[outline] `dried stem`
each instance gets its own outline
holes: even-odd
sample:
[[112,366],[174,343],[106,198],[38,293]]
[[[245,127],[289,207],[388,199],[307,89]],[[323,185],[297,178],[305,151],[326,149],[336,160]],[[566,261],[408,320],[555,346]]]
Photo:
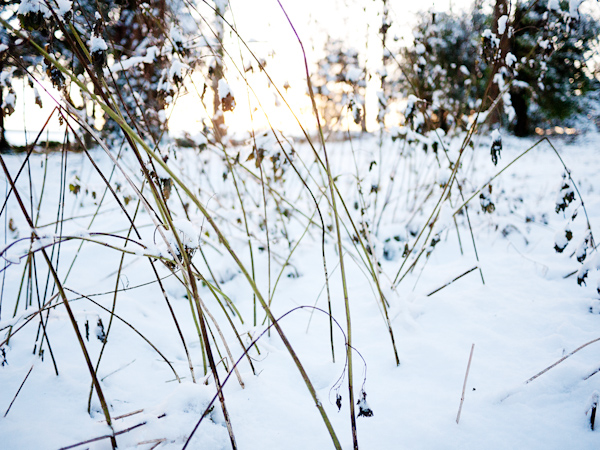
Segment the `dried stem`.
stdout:
[[470,354],[466,371],[463,385],[460,403],[456,419],[456,423],[459,424],[459,422],[463,405],[465,397],[466,386],[469,373],[475,344],[473,342],[470,352]]

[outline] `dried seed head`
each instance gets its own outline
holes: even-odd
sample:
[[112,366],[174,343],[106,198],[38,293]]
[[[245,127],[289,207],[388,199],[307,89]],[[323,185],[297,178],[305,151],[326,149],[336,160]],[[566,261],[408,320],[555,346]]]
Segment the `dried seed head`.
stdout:
[[101,32],[103,28],[103,22],[102,15],[97,10],[95,13],[95,21],[93,27],[93,34],[96,35],[100,35]]
[[53,65],[49,61],[45,59],[44,61],[46,68],[46,73],[50,79],[51,83],[56,89],[61,90],[65,87],[65,77],[58,68]]
[[41,97],[37,88],[34,88],[34,92],[35,104],[39,106],[41,108],[43,108],[43,105]]
[[168,178],[164,179],[160,179],[161,190],[164,197],[167,201],[170,197],[173,183],[171,178]]
[[218,80],[218,93],[221,103],[223,111],[233,111],[236,105],[234,96],[228,83],[223,79]]
[[96,337],[103,343],[107,342],[106,341],[106,335],[105,333],[103,324],[101,319],[99,318],[97,323],[96,332]]
[[359,406],[359,410],[358,417],[372,417],[374,414],[370,407],[369,406],[366,400],[366,392],[362,391],[361,390],[362,398],[358,399],[357,406]]
[[94,32],[91,37],[88,43],[90,54],[95,71],[100,77],[102,74],[102,68],[106,65],[107,59],[107,53],[108,47],[104,39],[100,36],[99,32],[101,25],[101,19],[102,18],[98,19],[99,14],[98,13],[96,24],[94,27]]
[[16,96],[12,88],[11,88],[5,98],[4,101],[1,106],[1,110],[0,112],[7,116],[9,116],[13,114],[15,110],[15,106]]
[[488,185],[488,189],[483,189],[480,195],[480,204],[483,212],[491,214],[495,211],[495,206],[491,199],[492,187],[491,185]]
[[573,202],[575,198],[574,191],[568,180],[564,179],[561,188],[557,196],[556,204],[555,208],[555,212],[558,213],[561,211],[565,211],[569,204]]
[[577,283],[579,286],[586,285],[585,279],[586,279],[589,273],[589,269],[585,266],[584,266],[582,267],[581,267],[577,274]]
[[492,133],[491,138],[492,136],[491,156],[493,164],[497,165],[501,150],[502,150],[502,140],[499,132],[496,128]]
[[221,99],[221,100],[223,111],[233,111],[235,108],[235,100],[231,93],[228,93],[226,97]]
[[499,46],[500,40],[490,29],[486,29],[482,34],[482,55],[486,61],[493,61],[495,57],[496,51]]
[[565,249],[571,239],[572,239],[573,235],[570,229],[570,225],[568,223],[564,229],[557,232],[555,236],[555,244],[554,248],[557,253],[562,253]]
[[582,241],[577,249],[576,254],[577,261],[581,263],[586,259],[587,255],[587,251],[589,243],[589,233]]

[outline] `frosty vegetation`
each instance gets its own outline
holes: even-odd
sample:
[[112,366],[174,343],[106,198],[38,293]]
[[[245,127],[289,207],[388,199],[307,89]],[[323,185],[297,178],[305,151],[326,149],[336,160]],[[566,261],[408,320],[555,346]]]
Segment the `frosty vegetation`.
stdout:
[[[594,448],[599,385],[600,260],[594,228],[600,218],[597,142],[600,119],[599,10],[593,1],[479,0],[463,10],[424,10],[415,17],[409,39],[401,39],[400,2],[363,0],[345,2],[365,15],[366,46],[344,34],[317,41],[298,32],[283,0],[269,5],[300,48],[301,85],[293,86],[270,72],[279,59],[238,30],[253,17],[236,16],[236,3],[225,0],[116,0],[112,1],[10,0],[0,6],[0,161],[3,182],[0,317],[0,447],[21,448],[482,448],[492,432],[510,448],[545,448]],[[22,147],[8,142],[4,123],[22,101],[25,112],[39,108],[50,85],[55,89],[44,98],[64,128],[60,143],[44,140],[45,122],[40,122],[37,137]],[[182,133],[170,133],[177,104],[193,96],[196,106],[185,112],[197,125]],[[247,108],[252,128],[240,131],[235,117]],[[517,350],[508,357],[491,334],[498,334]],[[527,418],[533,408],[543,416],[529,434]],[[304,93],[307,107],[290,102],[294,90]],[[575,142],[583,148],[566,158],[564,146]],[[293,132],[278,119],[291,116]],[[578,357],[575,370],[561,369]],[[516,419],[503,421],[505,407]],[[29,89],[35,102],[25,104]],[[550,407],[538,399],[552,397]]]

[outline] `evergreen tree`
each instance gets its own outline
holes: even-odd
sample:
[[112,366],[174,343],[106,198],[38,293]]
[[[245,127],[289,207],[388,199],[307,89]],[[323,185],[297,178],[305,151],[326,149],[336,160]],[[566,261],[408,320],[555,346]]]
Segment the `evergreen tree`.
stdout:
[[484,14],[480,3],[476,3],[469,13],[443,13],[431,11],[421,14],[413,31],[414,44],[402,51],[405,95],[414,94],[420,102],[409,101],[407,120],[414,123],[415,116],[422,113],[416,124],[423,131],[440,127],[446,131],[455,125],[460,129],[467,125],[469,116],[483,103],[483,110],[491,109],[490,121],[505,121],[519,137],[531,133],[536,126],[560,123],[584,111],[588,93],[599,89],[599,84],[589,64],[590,53],[598,46],[599,23],[589,16],[570,10],[567,2],[527,0],[517,4],[512,14],[503,14],[495,11],[491,14]]
[[600,87],[597,79],[592,77],[592,71],[589,65],[589,54],[598,43],[600,28],[598,22],[589,16],[568,10],[568,3],[549,3],[553,8],[549,10],[546,3],[529,0],[517,5],[514,18],[515,28],[514,37],[511,43],[511,51],[518,61],[511,90],[511,98],[516,113],[515,134],[522,136],[530,133],[535,125],[561,123],[570,117],[584,112],[586,94]]
[[406,95],[414,95],[420,99],[418,106],[410,102],[406,120],[414,122],[418,111],[422,112],[422,118],[417,120],[417,127],[423,131],[438,128],[448,131],[454,124],[461,129],[466,126],[470,114],[478,107],[485,90],[484,74],[487,70],[487,65],[480,55],[480,43],[486,17],[481,13],[481,6],[476,4],[470,12],[457,14],[452,12],[437,12],[430,10],[419,15],[417,24],[413,30],[414,41],[412,46],[402,50],[403,77],[400,82]]

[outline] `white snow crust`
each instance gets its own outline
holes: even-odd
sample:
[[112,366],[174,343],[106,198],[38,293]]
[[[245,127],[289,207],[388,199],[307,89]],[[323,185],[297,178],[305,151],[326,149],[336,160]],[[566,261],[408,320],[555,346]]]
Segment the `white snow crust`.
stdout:
[[226,98],[228,94],[232,94],[231,89],[229,85],[225,79],[221,78],[218,82],[218,94],[220,99],[224,99]]
[[[464,200],[456,191],[443,206],[424,250],[436,235],[440,239],[426,259],[418,261],[395,290],[390,286],[401,264],[405,246],[412,247],[452,174],[448,160],[423,149],[441,139],[455,162],[463,140],[396,129],[396,142],[388,136],[365,136],[352,142],[328,142],[328,153],[338,186],[358,224],[362,216],[353,201],[374,202],[369,188],[378,181],[380,201],[390,187],[392,200],[371,242],[382,289],[379,294],[348,232],[342,236],[353,332],[354,406],[371,409],[374,416],[356,418],[360,449],[373,450],[405,448],[423,450],[598,449],[599,433],[590,429],[590,407],[600,391],[600,342],[592,343],[526,384],[531,378],[600,334],[600,257],[590,244],[584,264],[575,255],[589,234],[579,195],[563,214],[553,211],[564,168],[549,146],[538,145],[492,181],[495,212],[481,212],[478,193],[468,207],[469,223],[461,204],[502,169],[490,163],[489,139],[501,139],[495,130],[464,151],[456,179],[464,181]],[[107,334],[110,312],[114,300],[115,315],[97,373],[114,423],[119,448],[149,448],[161,439],[158,450],[180,449],[217,392],[213,376],[204,373],[202,349],[187,290],[161,261],[155,261],[164,294],[144,253],[170,257],[147,211],[141,207],[136,218],[141,237],[129,236],[148,248],[106,236],[96,238],[136,253],[125,255],[119,280],[116,274],[123,254],[102,245],[74,240],[62,242],[57,270],[91,361],[96,364],[103,345],[99,318]],[[99,206],[86,190],[100,192],[101,181],[86,159],[68,155],[67,176],[78,175],[82,188],[77,196],[66,192],[64,230],[45,225],[55,222],[64,160],[59,152],[29,156],[35,205],[45,169],[48,173],[34,247],[28,238],[18,242],[7,227],[0,227],[2,249],[15,242],[0,263],[5,278],[0,313],[0,368],[0,449],[57,449],[109,434],[96,394],[92,395],[91,414],[86,413],[91,378],[64,304],[57,295],[42,317],[59,373],[55,373],[47,341],[42,358],[31,352],[40,348],[41,336],[36,290],[15,309],[28,252],[35,250],[41,301],[58,294],[49,286],[47,298],[42,298],[47,274],[39,248],[46,245],[49,255],[62,236],[83,237],[101,229],[125,237],[130,225],[110,195],[89,230],[89,219]],[[250,350],[254,373],[225,314],[229,300],[245,320],[230,316],[245,347],[266,330],[268,322],[259,305],[254,325],[254,293],[208,222],[191,206],[173,208],[174,228],[186,246],[197,250],[192,258],[195,268],[212,286],[197,280],[198,296],[222,329],[233,357],[228,356],[212,319],[204,315],[220,351],[218,370],[222,383],[237,358],[243,388],[233,372],[222,390],[240,450],[280,449],[297,450],[333,448],[329,434],[277,332],[265,333]],[[294,177],[273,185],[294,198],[293,209],[268,197],[266,225],[261,186],[248,177],[242,191],[252,243],[256,284],[262,294],[272,293],[271,306],[282,327],[308,374],[343,448],[352,448],[343,334],[334,327],[335,363],[331,357],[328,314],[310,308],[328,311],[320,229],[314,203]],[[248,237],[232,180],[222,177],[228,166],[221,153],[180,148],[168,163],[221,226],[237,256],[250,268]],[[600,221],[599,134],[553,140],[583,197],[595,239]],[[187,448],[230,449],[227,427],[217,399]],[[346,330],[346,317],[335,234],[327,233],[325,246],[333,316]],[[536,142],[503,135],[503,168]],[[22,237],[32,234],[13,195],[5,209]],[[396,365],[380,296],[384,295],[401,365]],[[456,420],[471,345],[474,349],[459,425]],[[24,154],[5,154],[8,172],[16,174],[24,161]],[[97,165],[109,174],[113,163],[104,153],[94,150],[90,153]],[[255,136],[271,157],[278,147],[270,133]],[[307,143],[293,142],[297,157],[315,157]],[[110,450],[110,442],[106,438],[80,447],[95,450]],[[115,174],[121,199],[132,192],[120,174]],[[193,365],[195,382],[171,310],[176,316]],[[239,145],[242,162],[252,151],[253,139]],[[135,167],[135,156],[125,151],[121,159],[124,167]],[[407,176],[416,179],[423,188],[406,192]],[[29,193],[29,177],[17,180],[20,191]],[[290,213],[284,236],[278,217]],[[363,183],[364,199],[355,196],[357,179]],[[577,286],[576,277],[588,271],[584,286]],[[266,229],[270,234],[271,260],[266,249]],[[362,220],[375,230],[376,222],[366,215]],[[567,228],[573,232],[572,242],[563,242]],[[167,362],[137,332],[141,334],[166,356]],[[554,244],[566,244],[565,252],[555,253]],[[334,228],[331,215],[325,213],[325,225]],[[134,216],[136,199],[125,207]],[[317,223],[304,235],[308,219]],[[340,413],[335,403],[337,393],[342,397]],[[75,255],[77,259],[70,275],[66,274]],[[362,388],[368,395],[368,405],[360,396]],[[5,341],[10,326],[13,334],[8,345]],[[284,267],[291,247],[298,246]],[[328,213],[325,199],[318,205]],[[130,176],[141,182],[133,168]],[[163,230],[171,244],[174,236]]]
[[96,36],[92,36],[88,42],[89,49],[90,53],[93,53],[101,51],[105,51],[109,48],[108,47],[105,40],[101,37]]

